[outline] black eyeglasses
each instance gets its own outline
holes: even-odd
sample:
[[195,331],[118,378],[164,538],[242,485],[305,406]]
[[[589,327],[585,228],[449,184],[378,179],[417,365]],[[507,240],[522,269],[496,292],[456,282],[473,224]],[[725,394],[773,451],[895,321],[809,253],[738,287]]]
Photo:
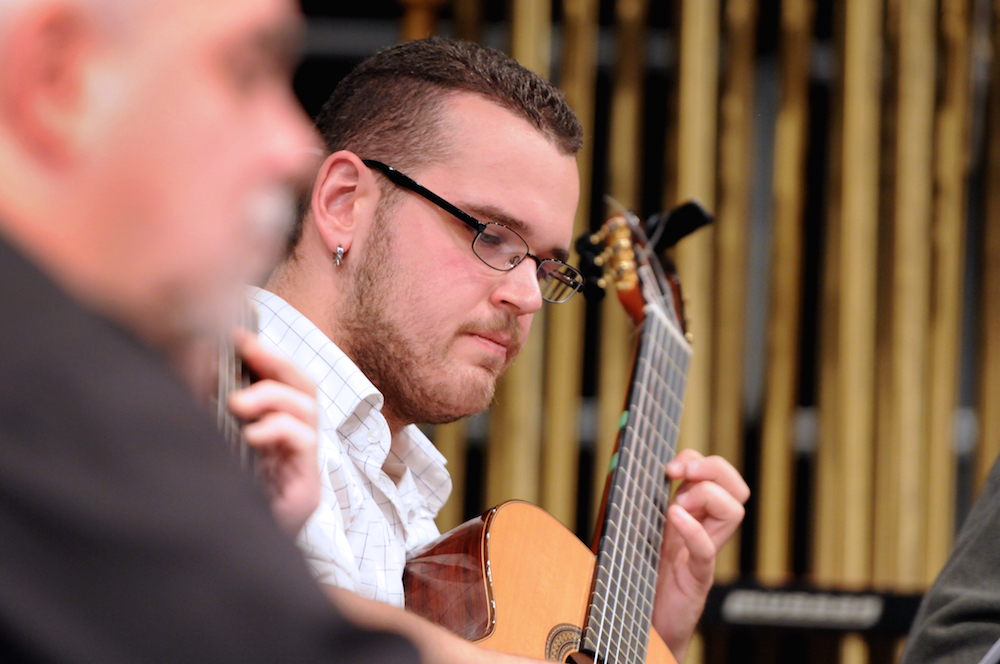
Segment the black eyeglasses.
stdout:
[[373,160],[362,160],[365,165],[382,173],[393,183],[421,196],[457,218],[477,232],[472,242],[472,250],[479,259],[488,266],[499,271],[509,271],[516,267],[528,256],[537,263],[536,273],[542,297],[546,302],[561,303],[566,301],[583,286],[582,274],[575,268],[561,261],[553,259],[541,259],[529,253],[529,245],[518,233],[506,226],[493,222],[481,222],[395,169],[381,162]]

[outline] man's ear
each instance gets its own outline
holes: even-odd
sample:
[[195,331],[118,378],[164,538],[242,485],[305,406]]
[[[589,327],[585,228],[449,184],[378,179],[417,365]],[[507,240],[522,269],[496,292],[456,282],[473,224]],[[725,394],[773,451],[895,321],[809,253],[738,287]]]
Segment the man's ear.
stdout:
[[320,169],[313,190],[311,204],[312,217],[319,233],[331,253],[335,253],[338,246],[343,246],[345,252],[349,250],[358,231],[368,228],[373,218],[380,192],[373,174],[357,155],[348,151],[338,151],[327,157]]
[[72,159],[77,146],[74,132],[79,129],[86,102],[87,67],[97,48],[98,26],[73,3],[52,3],[31,7],[16,16],[13,24],[4,28],[8,33],[0,53],[0,116],[18,142],[34,157],[56,165],[63,165]]

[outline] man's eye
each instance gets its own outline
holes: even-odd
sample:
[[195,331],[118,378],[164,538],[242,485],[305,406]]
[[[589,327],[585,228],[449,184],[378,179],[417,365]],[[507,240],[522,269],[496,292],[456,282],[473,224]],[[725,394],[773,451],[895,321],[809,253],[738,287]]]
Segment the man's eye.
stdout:
[[491,247],[496,247],[501,245],[502,241],[501,237],[498,235],[484,230],[480,235],[479,242]]

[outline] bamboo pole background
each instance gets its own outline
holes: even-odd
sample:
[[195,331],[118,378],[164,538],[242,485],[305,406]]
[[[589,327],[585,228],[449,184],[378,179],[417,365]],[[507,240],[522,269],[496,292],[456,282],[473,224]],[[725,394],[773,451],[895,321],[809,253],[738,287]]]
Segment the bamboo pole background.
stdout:
[[[532,331],[521,352],[499,384],[490,417],[490,438],[487,453],[486,495],[488,504],[493,505],[508,499],[521,499],[535,503],[539,502],[542,424],[543,384],[545,357],[544,333],[546,318],[544,310],[535,315]],[[551,61],[551,3],[544,0],[513,0],[511,55],[526,67],[547,78]]]
[[880,438],[876,465],[881,481],[876,481],[873,580],[877,587],[909,591],[922,587],[924,566],[923,543],[926,517],[923,512],[926,471],[925,445],[928,337],[931,260],[932,162],[936,45],[936,6],[932,0],[915,0],[898,6],[898,88],[896,109],[895,180],[892,276],[889,412],[884,414],[889,434]]
[[[818,398],[819,442],[816,457],[816,482],[814,487],[816,508],[815,543],[812,566],[812,577],[820,586],[836,586],[839,581],[843,558],[843,548],[840,542],[844,509],[843,503],[840,499],[844,470],[840,453],[839,380],[841,293],[842,200],[840,193],[843,187],[842,173],[844,124],[843,64],[832,87],[828,161],[831,165],[828,171],[823,266],[821,280],[819,321]],[[838,63],[843,63],[845,10],[841,4],[834,15],[834,37]]]
[[953,457],[955,421],[954,413],[958,403],[959,362],[965,251],[966,192],[970,149],[970,124],[967,119],[971,104],[971,13],[969,0],[943,0],[941,6],[941,35],[944,60],[944,79],[942,101],[936,115],[935,203],[933,233],[933,274],[931,319],[929,331],[930,355],[928,405],[928,470],[924,584],[931,583],[944,564],[950,551],[954,529],[955,462]]
[[[610,110],[608,185],[610,195],[627,209],[636,209],[639,198],[643,85],[645,69],[645,23],[649,0],[615,0],[616,39],[619,52]],[[603,491],[625,401],[632,356],[633,325],[616,299],[610,292],[601,305],[600,349],[598,371],[598,425],[594,469],[594,500],[596,513]]]
[[482,38],[484,15],[484,0],[453,0],[452,8],[455,26],[455,37],[465,41],[480,42]]
[[[715,226],[716,240],[717,284],[714,300],[714,323],[716,327],[712,391],[713,397],[712,452],[728,459],[739,470],[743,464],[744,420],[743,413],[745,298],[747,274],[747,252],[753,143],[754,65],[758,0],[729,0],[725,6],[724,17],[727,57],[720,105],[719,152],[719,203]],[[732,580],[739,576],[739,541],[738,536],[717,555],[716,579]]]
[[[980,429],[979,444],[976,449],[975,482],[977,492],[981,489],[1000,450],[1000,409],[994,406],[1000,402],[1000,187],[988,187],[985,197],[985,213],[982,242],[982,272],[981,336],[980,347],[981,367],[979,391]],[[996,182],[1000,174],[1000,91],[1000,77],[994,74],[991,80],[989,119],[987,170],[988,182]],[[992,48],[994,63],[1000,55],[1000,1],[993,1],[994,38]]]
[[[580,296],[550,310],[547,343],[547,353],[541,496],[541,506],[568,527],[575,527],[579,447],[579,416],[583,358],[585,302]],[[581,179],[580,201],[574,225],[574,238],[589,230],[589,207],[593,152],[594,114],[597,60],[598,0],[566,0],[564,6],[565,43],[560,85],[568,103],[580,120],[586,139],[577,159]],[[574,264],[577,258],[574,251],[569,260]]]
[[872,448],[874,432],[874,372],[876,264],[879,180],[878,161],[872,156],[878,154],[882,8],[879,3],[866,0],[846,0],[844,64],[843,163],[841,198],[839,351],[837,416],[840,421],[840,434],[836,443],[841,455],[841,468],[851,467],[842,476],[844,512],[841,540],[844,551],[840,578],[846,587],[865,587],[871,578],[871,500]]
[[761,480],[757,493],[760,506],[757,576],[761,583],[779,585],[792,579],[791,549],[794,478],[794,421],[798,387],[801,316],[804,200],[808,121],[808,86],[812,19],[815,9],[812,0],[785,0],[781,12],[781,69],[782,101],[776,123],[774,182],[775,217],[772,240],[770,302],[767,354],[766,392],[762,427]]
[[[720,25],[718,0],[681,0],[680,36],[679,40],[676,193],[678,201],[666,201],[664,207],[690,199],[697,199],[710,211],[715,205]],[[679,243],[676,252],[677,268],[685,290],[689,331],[694,351],[688,374],[677,449],[691,448],[709,454],[711,443],[713,341],[712,300],[715,279],[714,248],[715,230],[710,226],[697,231]],[[704,658],[702,641],[695,639],[686,655],[685,664],[696,664]]]
[[446,0],[400,0],[405,9],[401,29],[401,40],[406,41],[423,38],[434,34],[439,10],[444,4]]
[[[719,0],[680,0],[681,13],[678,72],[678,106],[677,201],[665,201],[664,208],[689,199],[698,199],[709,211],[715,208],[718,98]],[[711,395],[713,356],[712,298],[714,290],[714,229],[709,225],[681,241],[677,247],[677,266],[684,288],[694,354],[690,366],[680,430],[679,449],[691,448],[703,453],[710,452],[712,402]]]

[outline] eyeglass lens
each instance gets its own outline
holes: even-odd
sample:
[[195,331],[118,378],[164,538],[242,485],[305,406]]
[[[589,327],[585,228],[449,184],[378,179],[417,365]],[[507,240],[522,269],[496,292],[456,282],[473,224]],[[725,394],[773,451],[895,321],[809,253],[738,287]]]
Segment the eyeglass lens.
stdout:
[[[473,251],[488,265],[499,270],[510,270],[522,261],[528,253],[528,245],[516,232],[500,224],[489,222],[479,233],[473,244]],[[582,280],[577,269],[563,263],[549,259],[539,260],[537,272],[542,298],[549,302],[558,303],[566,300],[580,288]]]

